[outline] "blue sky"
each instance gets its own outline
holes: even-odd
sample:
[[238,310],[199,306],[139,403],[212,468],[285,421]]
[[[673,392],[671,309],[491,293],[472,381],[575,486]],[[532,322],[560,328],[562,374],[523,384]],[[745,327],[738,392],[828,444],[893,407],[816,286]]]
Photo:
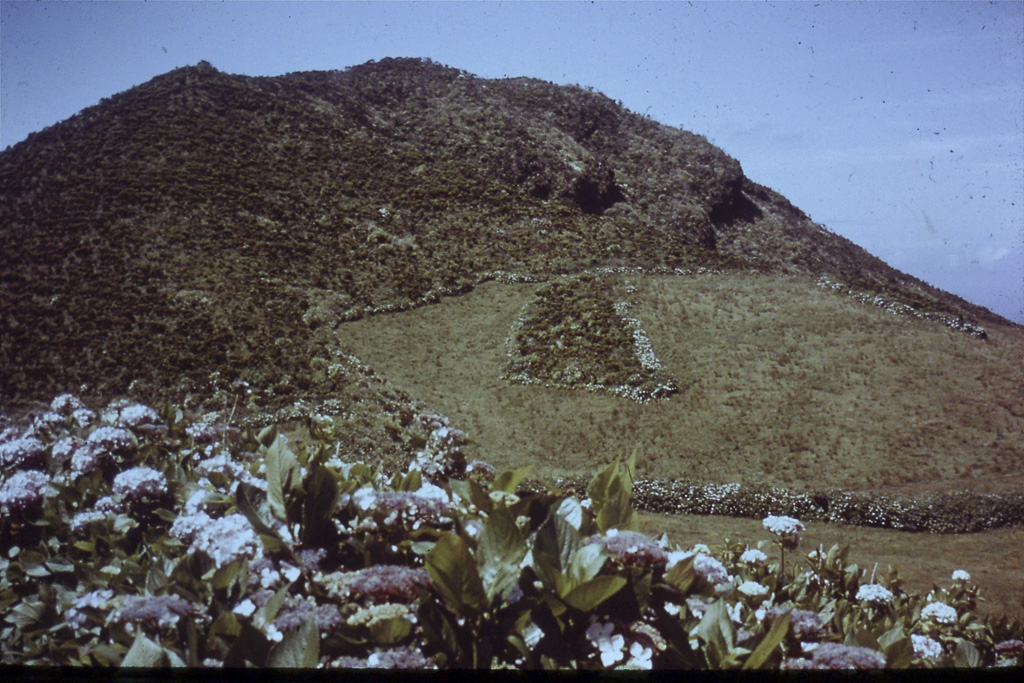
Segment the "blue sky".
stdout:
[[337,69],[388,56],[425,57],[484,77],[525,76],[590,86],[661,122],[701,133],[740,161],[747,176],[784,194],[811,217],[902,270],[1023,323],[1024,316],[1024,2],[596,2],[28,2],[0,1],[0,149],[160,73],[205,59],[225,73],[275,75],[302,70]]

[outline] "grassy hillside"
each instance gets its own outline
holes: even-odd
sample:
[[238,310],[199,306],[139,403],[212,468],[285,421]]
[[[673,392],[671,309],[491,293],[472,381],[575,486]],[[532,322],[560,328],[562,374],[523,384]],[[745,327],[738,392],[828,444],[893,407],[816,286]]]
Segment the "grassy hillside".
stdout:
[[309,72],[262,79],[222,73],[206,63],[175,70],[108,99],[0,153],[0,386],[0,409],[10,409],[66,391],[103,399],[128,392],[138,399],[185,401],[209,409],[223,384],[248,381],[253,405],[272,412],[302,400],[327,400],[338,388],[316,380],[318,366],[331,361],[333,326],[356,317],[433,302],[445,294],[465,292],[498,270],[545,277],[597,266],[711,267],[824,276],[955,325],[1000,324],[1000,317],[897,271],[811,220],[780,195],[745,178],[739,163],[698,135],[658,124],[623,108],[599,93],[527,79],[486,80],[426,61],[389,59],[339,72]]
[[640,404],[616,396],[540,385],[518,385],[502,379],[508,330],[539,285],[487,283],[468,294],[426,308],[345,323],[336,330],[339,342],[402,388],[448,415],[477,441],[480,457],[519,466],[533,463],[550,476],[581,474],[638,446],[640,475],[722,482],[768,483],[800,488],[907,492],[944,491],[951,487],[993,492],[1018,490],[1024,478],[1024,411],[1020,402],[1024,373],[1017,362],[1024,352],[1024,342],[1016,329],[994,327],[984,342],[923,321],[896,316],[880,308],[859,303],[818,286],[809,278],[726,273],[691,276],[615,276],[621,288],[627,280],[635,286],[633,314],[641,321],[666,372],[677,380],[681,391],[666,399]]

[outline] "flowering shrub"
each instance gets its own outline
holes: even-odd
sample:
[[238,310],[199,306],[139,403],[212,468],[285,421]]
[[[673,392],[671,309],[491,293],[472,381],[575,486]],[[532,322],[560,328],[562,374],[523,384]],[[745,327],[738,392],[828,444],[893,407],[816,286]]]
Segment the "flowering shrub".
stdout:
[[[443,460],[429,477],[421,466],[387,476],[360,463],[344,462],[330,443],[289,443],[274,430],[220,432],[216,443],[198,444],[194,425],[178,413],[122,404],[101,412],[102,420],[74,421],[70,413],[87,409],[67,395],[51,406],[61,421],[37,420],[29,432],[4,432],[0,445],[32,438],[42,469],[4,469],[0,497],[6,511],[0,518],[0,595],[4,602],[0,655],[3,664],[102,666],[228,666],[382,668],[569,668],[582,670],[684,668],[854,668],[1023,665],[1024,623],[981,619],[973,612],[979,594],[966,571],[955,570],[949,585],[919,596],[904,590],[897,573],[870,577],[846,560],[848,548],[819,548],[789,572],[761,549],[738,545],[679,547],[636,531],[634,458],[610,465],[585,485],[586,504],[559,490],[530,492],[521,487],[528,470],[495,473],[486,463],[455,466]],[[792,555],[799,544],[800,520],[769,515],[764,526]],[[456,454],[459,435],[437,416],[425,416],[436,437],[436,452]],[[84,468],[82,452],[104,466]]]

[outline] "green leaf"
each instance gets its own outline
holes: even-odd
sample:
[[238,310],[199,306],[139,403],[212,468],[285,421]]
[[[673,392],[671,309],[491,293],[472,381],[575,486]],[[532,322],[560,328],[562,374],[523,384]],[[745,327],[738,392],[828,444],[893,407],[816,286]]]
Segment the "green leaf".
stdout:
[[418,491],[422,485],[422,475],[420,471],[414,469],[405,474],[396,490],[401,491]]
[[954,653],[954,667],[961,668],[975,668],[979,666],[980,662],[980,655],[977,649],[971,642],[961,638],[957,638],[956,647]]
[[292,489],[298,487],[301,483],[300,466],[296,457],[283,438],[279,437],[264,453],[265,475],[267,486],[268,501],[275,517],[282,521],[288,521],[286,505],[287,498]]
[[376,644],[380,646],[387,646],[396,644],[407,638],[411,632],[412,624],[404,617],[395,617],[377,621],[370,624],[369,628],[371,636]]
[[683,594],[686,595],[694,582],[696,581],[698,574],[694,567],[695,556],[691,556],[685,560],[674,565],[665,575],[666,582],[673,586]]
[[552,511],[538,530],[535,539],[533,551],[534,558],[541,556],[547,556],[552,566],[561,572],[567,569],[576,553],[582,545],[582,538],[579,532],[562,516]]
[[727,610],[727,606],[724,600],[718,600],[707,609],[696,628],[695,635],[706,643],[706,654],[710,668],[718,668],[734,648],[735,640],[735,630]]
[[632,506],[632,494],[636,451],[634,451],[627,462],[621,466],[618,461],[608,466],[591,481],[587,493],[591,500],[592,508],[599,532],[603,533],[612,528],[624,530],[635,529],[637,525],[637,518]]
[[744,663],[743,669],[755,669],[761,667],[780,644],[788,631],[790,625],[789,610],[784,614],[777,616],[768,632]]
[[257,628],[262,630],[269,624],[273,622],[285,599],[291,587],[292,583],[290,582],[275,593],[253,616],[253,625]]
[[516,524],[513,513],[503,505],[495,505],[479,535],[476,555],[480,564],[479,569],[485,592],[489,603],[493,603],[496,598],[505,599],[512,590],[518,580],[521,573],[520,565],[527,552],[526,540]]
[[892,628],[878,637],[879,650],[886,656],[886,668],[893,669],[899,669],[908,667],[914,658],[913,644],[910,637],[905,633],[902,623],[897,622]]
[[599,574],[609,554],[605,548],[596,544],[587,544],[579,548],[574,554],[565,573],[571,585],[575,586],[590,580]]
[[236,560],[226,565],[213,571],[212,577],[209,580],[214,589],[224,589],[230,585],[237,575],[241,567],[242,560]]
[[512,471],[505,471],[499,474],[491,485],[490,491],[501,491],[514,494],[519,484],[528,473],[534,468],[531,464],[530,466]]
[[208,636],[226,636],[230,637],[237,636],[241,631],[242,627],[237,617],[231,612],[225,610],[221,612],[208,629]]
[[336,507],[340,495],[337,481],[332,473],[318,462],[314,462],[309,480],[308,492],[303,503],[303,519],[301,536],[304,543],[319,545],[331,545],[336,539],[336,531],[331,517]]
[[264,634],[245,621],[241,621],[239,634],[224,657],[223,663],[225,668],[245,667],[247,662],[255,663],[257,666],[261,666],[266,658],[270,648],[270,643]]
[[156,667],[163,665],[164,655],[164,651],[162,646],[146,637],[141,630],[137,634],[134,643],[125,656],[121,663],[121,667]]
[[279,536],[277,532],[263,521],[259,513],[246,492],[248,485],[240,484],[237,489],[236,500],[239,510],[251,523],[268,553],[286,552],[298,564],[300,564],[289,545]]
[[467,608],[473,612],[480,612],[487,607],[487,598],[476,563],[464,540],[456,535],[447,532],[437,542],[425,559],[426,569],[432,581],[444,600],[456,611],[463,611]]
[[317,629],[315,620],[310,619],[297,629],[285,635],[280,643],[273,648],[268,660],[268,666],[274,668],[315,668],[319,662],[319,633]]
[[563,599],[565,603],[581,611],[589,612],[614,595],[626,585],[627,581],[623,576],[600,575],[571,589]]
[[257,440],[265,447],[270,447],[278,439],[278,427],[275,425],[270,425],[261,430],[257,436]]
[[46,609],[45,605],[36,596],[28,595],[19,603],[4,617],[6,621],[14,624],[23,631],[30,631],[38,627],[42,626],[42,618]]

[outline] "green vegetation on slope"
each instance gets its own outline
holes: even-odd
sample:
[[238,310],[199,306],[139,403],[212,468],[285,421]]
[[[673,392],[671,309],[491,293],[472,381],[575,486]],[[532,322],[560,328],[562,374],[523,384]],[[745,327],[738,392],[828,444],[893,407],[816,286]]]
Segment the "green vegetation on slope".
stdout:
[[333,395],[334,387],[313,382],[313,365],[331,357],[331,327],[352,317],[432,302],[444,294],[464,292],[496,271],[549,276],[601,265],[747,267],[819,274],[953,316],[962,314],[987,324],[999,318],[896,272],[854,245],[820,228],[780,196],[745,179],[739,164],[702,138],[628,112],[598,93],[526,79],[489,81],[420,60],[386,60],[338,72],[311,72],[264,79],[227,75],[205,63],[171,72],[108,99],[0,153],[0,271],[4,294],[0,299],[0,407],[8,409],[61,391],[207,402],[217,389],[208,378],[249,382],[255,402],[268,411]]

